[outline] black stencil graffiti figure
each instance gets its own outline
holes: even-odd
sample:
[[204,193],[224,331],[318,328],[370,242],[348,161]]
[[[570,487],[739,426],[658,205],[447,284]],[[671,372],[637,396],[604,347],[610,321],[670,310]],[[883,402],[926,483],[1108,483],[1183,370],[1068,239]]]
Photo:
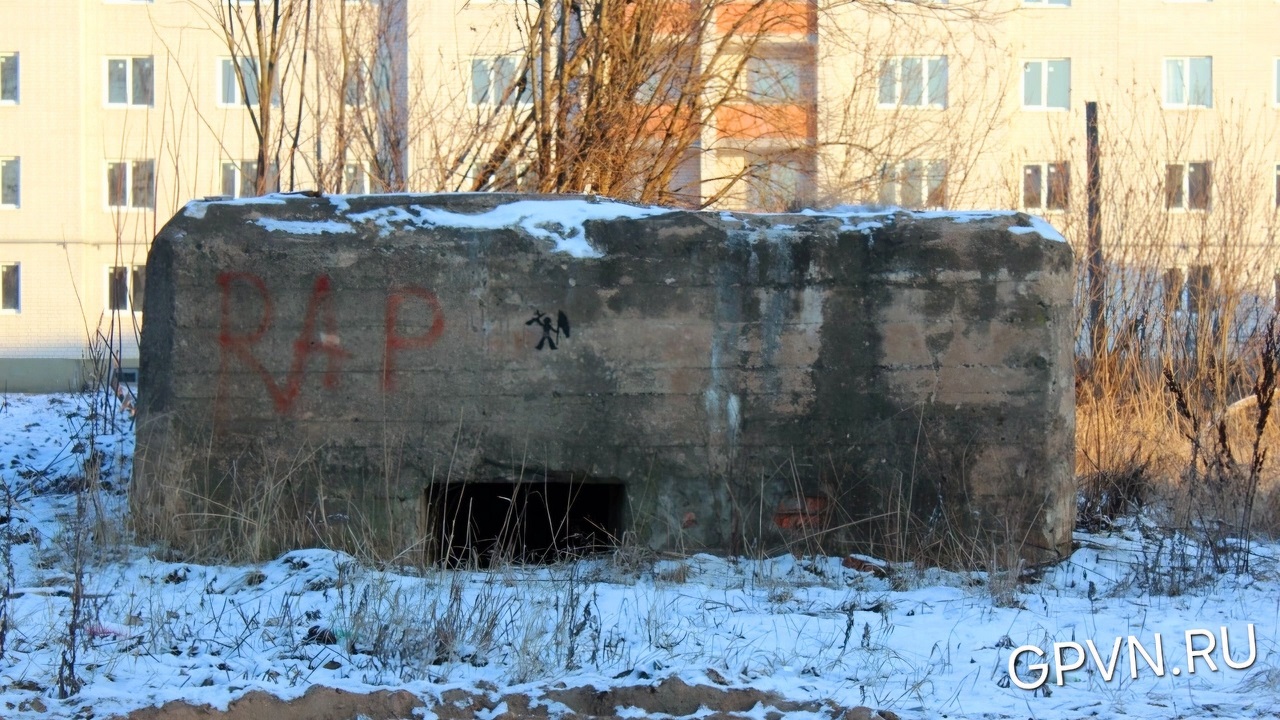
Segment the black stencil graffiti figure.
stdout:
[[558,311],[554,328],[550,316],[536,310],[534,315],[530,320],[526,321],[526,325],[539,325],[542,330],[542,335],[535,349],[542,350],[545,344],[551,350],[556,350],[558,341],[563,333],[564,338],[570,338],[570,322],[563,311]]

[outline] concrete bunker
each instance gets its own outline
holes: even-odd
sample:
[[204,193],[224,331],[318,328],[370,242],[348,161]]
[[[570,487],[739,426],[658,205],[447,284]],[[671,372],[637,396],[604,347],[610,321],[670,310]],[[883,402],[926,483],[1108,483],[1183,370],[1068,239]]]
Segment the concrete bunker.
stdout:
[[1017,213],[811,212],[770,216],[642,208],[593,198],[467,195],[291,196],[191,203],[157,235],[150,254],[141,357],[134,508],[143,530],[192,551],[212,545],[243,555],[269,555],[287,546],[321,543],[450,558],[488,554],[537,560],[623,538],[661,549],[742,552],[782,549],[946,558],[957,538],[1011,541],[1028,560],[1051,560],[1068,552],[1074,519],[1072,252],[1044,221]]

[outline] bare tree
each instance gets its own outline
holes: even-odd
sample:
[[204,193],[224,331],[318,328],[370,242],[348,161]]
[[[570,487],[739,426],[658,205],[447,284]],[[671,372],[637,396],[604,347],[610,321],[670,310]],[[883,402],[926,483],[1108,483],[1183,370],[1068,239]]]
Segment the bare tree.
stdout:
[[[1095,345],[1088,315],[1087,256],[1077,253],[1077,469],[1084,491],[1086,513],[1125,511],[1124,503],[1141,500],[1144,491],[1173,494],[1176,527],[1217,517],[1236,529],[1249,527],[1252,497],[1265,459],[1257,441],[1275,442],[1275,423],[1259,422],[1261,369],[1268,321],[1276,313],[1272,252],[1277,226],[1274,150],[1280,140],[1264,121],[1269,109],[1230,101],[1215,109],[1211,125],[1201,114],[1163,112],[1160,89],[1119,81],[1098,87],[1101,159],[1101,225],[1105,257],[1101,320]],[[1045,118],[1051,156],[1011,156],[1003,193],[1005,206],[1042,213],[1080,249],[1087,229],[1082,119],[1076,114]],[[1054,192],[1042,173],[1045,160],[1077,178]]]
[[306,103],[317,130],[317,150],[313,159],[317,189],[342,192],[385,191],[404,191],[410,188],[410,170],[408,166],[409,121],[414,109],[409,105],[407,2],[380,2],[376,3],[335,3],[323,5],[317,15],[321,29],[315,43],[317,59]]
[[273,190],[282,168],[288,168],[290,186],[296,179],[296,160],[304,138],[303,109],[307,91],[303,82],[311,56],[314,14],[313,0],[254,0],[250,2],[235,0],[191,0],[226,45],[229,67],[223,73],[224,82],[234,81],[234,95],[246,109],[256,144],[255,194],[264,194]]
[[476,190],[525,190],[545,192],[595,192],[639,201],[674,201],[671,180],[699,145],[718,110],[742,98],[740,83],[753,52],[773,32],[796,18],[771,3],[718,0],[703,3],[638,0],[633,2],[550,0],[541,4],[525,3],[516,15],[522,42],[514,55],[494,59],[492,68],[477,60],[472,68],[470,133],[451,148],[449,175],[467,177],[465,188]]
[[1008,106],[1000,99],[1007,95],[1011,79],[989,70],[1005,64],[1004,51],[997,40],[1002,13],[982,3],[940,3],[922,2],[836,3],[827,9],[831,20],[824,24],[819,64],[830,77],[820,109],[821,199],[828,204],[853,201],[921,207],[949,207],[985,204],[978,199],[985,188],[974,176],[981,156],[988,150],[998,130],[1007,122]]
[[[430,104],[448,108],[414,133],[435,163],[422,182],[433,189],[593,192],[644,202],[708,205],[724,201],[780,209],[802,199],[848,198],[874,192],[887,159],[909,157],[915,147],[949,142],[950,174],[963,179],[983,145],[957,138],[953,112],[909,130],[900,113],[882,111],[874,104],[882,59],[908,34],[918,39],[941,26],[945,53],[994,48],[984,31],[994,16],[971,3],[943,4],[886,0],[839,0],[827,3],[784,2],[776,0],[630,0],[549,0],[523,3],[512,11],[517,30],[505,54],[472,60],[470,91]],[[817,72],[835,53],[856,61],[848,81],[819,105]],[[818,168],[817,156],[830,150],[844,153],[843,160]],[[993,125],[979,112],[972,131],[985,135]],[[953,93],[951,103],[967,102],[987,88],[973,88],[972,97]],[[832,123],[819,118],[834,108],[839,118]],[[873,35],[846,29],[860,25],[877,30]],[[821,194],[810,178],[820,175]]]

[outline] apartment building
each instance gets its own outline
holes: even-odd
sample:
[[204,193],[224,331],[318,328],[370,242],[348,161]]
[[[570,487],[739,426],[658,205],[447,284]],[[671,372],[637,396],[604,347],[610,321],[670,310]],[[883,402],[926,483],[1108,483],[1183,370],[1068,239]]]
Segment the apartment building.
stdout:
[[[258,160],[258,59],[242,45],[234,59],[228,41],[224,9],[252,13],[252,4],[179,0],[50,0],[40,3],[0,1],[0,256],[0,391],[40,391],[78,389],[86,380],[92,355],[108,355],[122,380],[135,378],[149,239],[192,198],[255,195]],[[353,141],[335,169],[330,137],[316,128],[332,127],[339,111],[352,116],[369,101],[365,80],[373,73],[357,59],[337,102],[313,102],[299,110],[301,90],[282,82],[285,96],[271,98],[268,112],[298,114],[296,123],[277,118],[270,139],[291,161],[270,167],[266,189],[314,187],[328,173],[328,188],[357,192],[370,191],[369,163],[380,160]],[[379,13],[382,4],[343,2],[313,20],[332,23],[338,13]],[[404,64],[403,33],[378,44],[378,52]],[[315,53],[306,72],[334,83],[330,59]],[[367,128],[348,123],[353,135]],[[280,69],[300,77],[302,68]]]
[[[1110,257],[1173,268],[1208,267],[1270,279],[1280,191],[1280,2],[1273,0],[1015,0],[855,3],[773,2],[762,18],[746,16],[748,4],[723,1],[714,14],[717,32],[753,35],[741,61],[670,181],[673,199],[744,209],[781,210],[808,204],[864,203],[921,207],[1021,209],[1049,217],[1082,252],[1085,226],[1085,103],[1097,102],[1102,152],[1103,235]],[[110,354],[125,380],[135,373],[148,240],[188,200],[215,195],[241,196],[278,188],[350,192],[458,190],[473,187],[484,168],[467,146],[507,108],[530,103],[520,79],[545,72],[522,63],[529,5],[511,0],[321,0],[309,16],[293,15],[280,41],[277,89],[263,98],[259,56],[238,44],[251,29],[256,5],[244,0],[46,0],[35,13],[30,2],[0,0],[0,388],[15,391],[70,389],[84,383],[91,348]],[[524,188],[517,165],[511,187]]]
[[1096,103],[1100,151],[1102,244],[1111,263],[1172,269],[1186,278],[1199,272],[1248,283],[1270,295],[1278,264],[1275,249],[1280,183],[1280,51],[1269,30],[1280,20],[1280,4],[1271,0],[1015,0],[980,4],[991,14],[968,21],[939,21],[938,15],[860,16],[855,5],[832,14],[818,29],[819,171],[816,180],[819,198],[924,207],[1011,208],[1043,215],[1055,224],[1082,255],[1086,246],[1086,104]]

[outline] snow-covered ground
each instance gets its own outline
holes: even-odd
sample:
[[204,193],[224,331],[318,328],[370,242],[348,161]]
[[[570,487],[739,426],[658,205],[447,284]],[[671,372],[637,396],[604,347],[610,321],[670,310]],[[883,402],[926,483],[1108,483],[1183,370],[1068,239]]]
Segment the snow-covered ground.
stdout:
[[[431,700],[450,689],[520,691],[535,697],[556,684],[602,688],[680,678],[691,684],[760,688],[794,700],[889,709],[906,718],[1075,718],[1270,717],[1280,715],[1280,670],[1276,656],[1280,606],[1277,544],[1256,544],[1250,576],[1220,575],[1195,571],[1195,547],[1176,546],[1138,521],[1110,534],[1078,534],[1075,555],[997,602],[985,576],[898,568],[887,578],[843,566],[841,558],[728,559],[705,556],[654,558],[635,551],[558,566],[477,571],[379,571],[334,551],[299,550],[258,566],[210,566],[168,561],[162,552],[128,543],[122,486],[128,479],[132,446],[128,418],[118,413],[117,433],[104,432],[105,414],[84,397],[71,395],[0,396],[0,474],[15,497],[0,532],[12,561],[7,630],[0,668],[0,717],[106,717],[176,699],[222,707],[253,689],[292,699],[316,683],[356,692],[399,687]],[[79,467],[93,450],[102,451],[102,489],[85,497],[91,531],[75,671],[83,686],[71,699],[57,700],[58,675],[69,626]],[[1055,643],[1075,642],[1089,655],[1086,667],[1057,677],[1051,661],[1043,687],[1025,691],[1009,680],[1009,658],[1022,646],[1042,647],[1052,661]],[[1201,629],[1215,636],[1214,671],[1198,656],[1194,675],[1187,672],[1186,632]],[[1023,650],[1021,682],[1035,681],[1037,657]],[[1257,653],[1247,668],[1228,668],[1221,644],[1226,632],[1235,666]],[[1154,672],[1143,651],[1157,661],[1157,634],[1163,651],[1163,675]],[[1058,649],[1070,665],[1077,652],[1065,644]],[[791,717],[829,717],[805,710]]]

